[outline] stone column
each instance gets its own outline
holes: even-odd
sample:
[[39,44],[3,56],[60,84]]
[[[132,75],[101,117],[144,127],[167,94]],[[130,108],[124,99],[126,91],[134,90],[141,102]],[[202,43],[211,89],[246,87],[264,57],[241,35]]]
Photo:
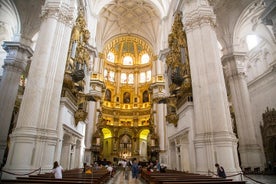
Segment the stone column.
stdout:
[[[5,170],[16,173],[32,171],[40,167],[46,170],[51,169],[54,161],[54,155],[58,139],[57,128],[60,100],[66,61],[73,22],[73,16],[76,10],[75,3],[69,1],[47,0],[42,8],[42,21],[36,47],[30,68],[28,77],[28,81],[22,101],[19,114],[17,125],[10,138],[11,141],[9,154],[5,168]],[[7,174],[6,178],[10,178]],[[70,5],[75,6],[70,8]]]
[[157,133],[159,136],[159,141],[160,151],[165,151],[166,147],[166,136],[167,138],[166,132],[166,128],[165,130],[166,124],[166,119],[165,115],[166,111],[166,104],[160,103],[162,104],[156,104],[156,122],[158,123],[157,126]]
[[88,104],[88,115],[87,119],[88,119],[86,126],[85,139],[85,158],[84,162],[91,163],[92,157],[91,159],[92,154],[91,150],[92,144],[93,134],[95,131],[95,127],[97,116],[96,114],[97,104],[95,101],[89,101]]
[[7,144],[7,139],[9,131],[10,123],[11,125],[12,114],[18,91],[19,84],[20,80],[20,76],[25,69],[28,60],[32,56],[33,52],[31,48],[22,44],[18,42],[4,42],[3,48],[7,53],[6,59],[4,61],[4,67],[3,65],[4,70],[2,78],[0,85],[0,118],[1,122],[0,137],[0,162],[2,166],[3,159],[4,155]]
[[252,116],[249,93],[247,85],[245,78],[245,53],[233,53],[235,54],[228,55],[223,57],[223,64],[225,67],[225,73],[230,86],[231,96],[234,110],[236,119],[238,137],[239,139],[239,151],[241,160],[241,164],[243,168],[247,167],[251,167],[251,168],[263,166],[261,159],[261,149],[257,142],[256,137],[256,133],[254,127]]
[[165,74],[164,60],[166,59],[167,51],[168,50],[162,50],[164,51],[160,51],[159,56],[153,59],[154,61],[153,65],[154,75],[153,73],[154,78],[153,82],[151,86],[152,90],[152,98],[153,102],[152,111],[152,117],[154,121],[154,134],[157,134],[159,139],[159,143],[158,145],[155,141],[155,146],[159,146],[160,150],[160,154],[159,156],[161,157],[166,155],[166,151],[167,143],[166,141],[167,137],[166,114],[166,104],[162,103],[159,103],[160,99],[163,99],[167,94],[166,95],[165,84],[165,77],[164,72]]
[[216,172],[214,164],[217,162],[222,165],[228,171],[229,175],[236,173],[240,170],[238,162],[237,149],[237,140],[232,130],[231,120],[223,72],[217,44],[217,39],[214,27],[215,23],[215,16],[212,9],[209,5],[207,0],[203,0],[199,1],[184,1],[183,10],[184,25],[187,36],[187,42],[189,50],[190,64],[192,83],[193,88],[194,110],[195,113],[193,129],[195,134],[194,141],[196,165],[196,173],[207,174],[208,170]]

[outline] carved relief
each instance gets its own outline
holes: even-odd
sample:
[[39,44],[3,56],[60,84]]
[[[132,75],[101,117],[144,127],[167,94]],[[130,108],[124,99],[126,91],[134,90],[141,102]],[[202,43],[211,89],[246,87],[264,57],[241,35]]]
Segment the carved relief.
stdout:
[[69,48],[66,65],[63,84],[63,88],[70,92],[74,96],[77,98],[77,104],[76,104],[78,108],[74,115],[75,121],[76,127],[79,121],[83,121],[87,118],[86,105],[86,101],[91,97],[87,98],[83,92],[85,84],[84,79],[86,71],[89,66],[89,62],[90,58],[89,53],[87,48],[88,42],[89,37],[90,39],[90,33],[87,28],[85,19],[82,11],[80,11],[76,21],[75,25],[72,30]]
[[169,35],[168,40],[169,48],[170,50],[166,58],[167,72],[169,79],[169,88],[171,96],[164,100],[167,104],[168,111],[167,120],[169,123],[173,123],[176,127],[178,120],[178,116],[176,113],[177,107],[177,101],[182,98],[184,98],[191,95],[192,90],[191,81],[190,68],[189,63],[188,50],[186,38],[186,34],[183,29],[183,25],[181,19],[182,19],[182,15],[180,12],[175,15],[175,19],[172,28],[172,33]]
[[263,114],[263,125],[261,126],[261,130],[263,141],[264,150],[267,162],[270,161],[275,161],[276,159],[276,111],[274,108],[270,109],[267,107],[266,111]]

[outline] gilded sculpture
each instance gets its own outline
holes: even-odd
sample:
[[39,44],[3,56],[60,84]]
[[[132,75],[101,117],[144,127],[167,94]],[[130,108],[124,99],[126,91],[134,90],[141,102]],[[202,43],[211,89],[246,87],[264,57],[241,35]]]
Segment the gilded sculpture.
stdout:
[[179,12],[175,15],[175,19],[172,28],[172,33],[168,37],[168,43],[170,51],[167,55],[166,59],[167,71],[169,78],[169,88],[171,96],[170,96],[163,100],[167,105],[168,113],[166,117],[167,121],[177,126],[177,123],[179,118],[176,112],[177,108],[177,100],[190,96],[192,91],[191,80],[189,61],[188,52],[188,48],[186,39],[186,35],[183,29],[183,25],[181,20],[183,15]]
[[64,79],[63,83],[63,87],[72,94],[75,98],[77,109],[74,115],[75,119],[75,124],[77,125],[79,121],[83,121],[87,118],[86,106],[86,102],[88,98],[83,93],[85,83],[84,79],[85,75],[85,69],[89,67],[90,56],[87,48],[89,37],[90,39],[90,33],[87,28],[85,18],[81,9],[77,18],[75,25],[72,30],[69,48],[66,65]]

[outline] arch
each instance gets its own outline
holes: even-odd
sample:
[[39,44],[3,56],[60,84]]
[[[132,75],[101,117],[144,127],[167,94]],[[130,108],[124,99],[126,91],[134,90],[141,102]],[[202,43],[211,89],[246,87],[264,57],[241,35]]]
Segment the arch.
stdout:
[[130,93],[129,92],[125,92],[123,95],[123,103],[130,103],[130,98],[131,100],[130,96]]
[[143,103],[148,102],[149,102],[149,93],[146,89],[143,93]]
[[111,138],[112,137],[112,133],[111,133],[110,129],[106,128],[103,128],[102,131],[104,138],[104,139]]
[[[3,36],[7,36],[9,36],[4,39],[8,40],[12,40],[12,37],[16,35],[14,34],[19,34],[21,30],[21,22],[19,14],[15,5],[13,1],[1,1],[0,3],[1,7],[0,16],[0,20],[3,24],[1,25],[1,30],[0,39],[1,41]],[[1,32],[3,31],[2,29],[5,29],[5,33],[6,32],[8,33],[5,35]],[[8,15],[10,16],[7,16]]]
[[[171,0],[167,1],[151,0],[150,1],[150,2],[159,12],[161,19],[165,17],[167,14],[169,9],[169,5]],[[92,4],[92,2],[90,1],[88,1],[88,6],[89,4],[90,11],[95,12],[96,15],[100,15],[99,14],[104,7],[112,2],[112,0],[102,0]]]
[[105,93],[105,100],[107,101],[111,101],[111,98],[112,94],[110,89],[107,89]]
[[[1,21],[0,28],[0,45],[2,45],[4,41],[10,41],[14,39],[15,35],[20,33],[21,28],[21,24],[18,11],[17,10],[15,6],[13,1],[0,1],[1,10],[0,13],[0,23]],[[2,47],[0,47],[0,76],[2,76],[3,70],[2,66],[4,65],[4,60],[6,56],[6,52],[4,51]]]
[[246,44],[246,36],[252,34],[257,35],[258,37],[271,45],[272,45],[271,41],[275,40],[274,39],[273,33],[269,30],[267,26],[266,26],[259,21],[259,17],[260,17],[264,9],[265,8],[259,5],[258,4],[257,6],[255,2],[252,2],[248,7],[244,9],[237,21],[234,28],[233,37],[233,45],[235,46],[234,51],[242,51],[240,50],[248,51]]
[[150,130],[148,129],[144,129],[140,131],[139,136],[140,139],[147,140],[148,138],[148,134],[149,136]]

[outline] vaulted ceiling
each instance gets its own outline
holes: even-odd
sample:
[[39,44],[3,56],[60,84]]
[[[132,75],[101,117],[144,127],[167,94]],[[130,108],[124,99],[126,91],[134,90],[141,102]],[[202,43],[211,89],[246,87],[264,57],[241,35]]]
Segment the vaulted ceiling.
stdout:
[[[161,32],[159,26],[162,19],[166,17],[171,6],[170,4],[177,0],[84,0],[78,2],[89,9],[97,19],[98,23],[96,33],[96,43],[100,50],[103,45],[109,40],[117,35],[124,34],[131,34],[138,35],[144,38],[152,44],[156,44]],[[225,38],[225,33],[232,32],[238,17],[240,16],[243,10],[248,4],[252,3],[252,0],[208,0],[210,4],[214,7],[215,13],[217,17],[217,29],[218,39]],[[13,0],[19,13],[21,26],[20,31],[25,38],[32,38],[39,29],[41,21],[40,19],[41,7],[45,2],[45,0]],[[5,25],[5,21],[1,16],[0,19],[0,24],[2,21]]]
[[158,36],[159,29],[159,25],[161,18],[161,13],[151,1],[139,0],[116,0],[112,1],[103,7],[99,15],[99,23],[97,29],[97,39],[100,39],[102,43],[104,43],[114,36],[124,34],[130,35],[131,34],[138,35],[144,38],[153,44],[157,42],[156,41]]

